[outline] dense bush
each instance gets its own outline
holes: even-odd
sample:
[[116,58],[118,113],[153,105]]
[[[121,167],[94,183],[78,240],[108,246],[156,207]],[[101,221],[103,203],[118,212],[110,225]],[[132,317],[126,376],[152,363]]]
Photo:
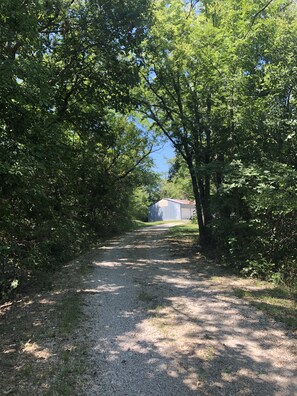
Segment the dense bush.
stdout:
[[147,26],[146,1],[130,0],[124,5],[117,3],[58,0],[53,2],[41,1],[2,0],[0,4],[0,215],[1,222],[0,233],[0,294],[23,283],[30,274],[40,270],[52,270],[87,247],[95,238],[119,231],[130,219],[129,202],[134,189],[142,183],[143,176],[149,167],[149,162],[145,160],[150,150],[147,136],[136,128],[128,116],[131,109],[130,89],[138,83],[138,73],[137,54]]
[[225,256],[225,260],[240,269],[244,275],[272,279],[291,284],[296,282],[297,276],[296,256],[297,250],[297,229],[296,172],[281,164],[272,164],[268,167],[248,166],[244,167],[242,163],[234,162],[226,173],[226,179],[219,193],[214,197],[213,206],[214,211],[213,232],[217,243]]

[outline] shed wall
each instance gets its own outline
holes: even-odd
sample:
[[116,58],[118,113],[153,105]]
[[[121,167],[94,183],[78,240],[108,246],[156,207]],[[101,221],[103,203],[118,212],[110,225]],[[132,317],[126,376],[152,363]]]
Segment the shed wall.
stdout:
[[175,220],[180,220],[181,218],[180,204],[178,203],[167,200],[162,200],[154,204],[149,207],[149,213],[148,217],[149,221]]

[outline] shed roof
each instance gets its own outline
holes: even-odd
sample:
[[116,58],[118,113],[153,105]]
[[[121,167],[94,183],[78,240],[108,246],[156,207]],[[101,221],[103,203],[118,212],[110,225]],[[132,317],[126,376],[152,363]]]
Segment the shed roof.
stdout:
[[177,203],[183,205],[190,205],[194,206],[195,205],[195,201],[185,200],[174,199],[168,198],[164,198],[156,202],[155,203],[150,205],[149,207],[156,205],[157,203],[163,200],[165,200]]
[[180,204],[189,205],[195,205],[195,202],[194,201],[186,200],[174,199],[168,198],[164,198],[164,199],[175,202]]

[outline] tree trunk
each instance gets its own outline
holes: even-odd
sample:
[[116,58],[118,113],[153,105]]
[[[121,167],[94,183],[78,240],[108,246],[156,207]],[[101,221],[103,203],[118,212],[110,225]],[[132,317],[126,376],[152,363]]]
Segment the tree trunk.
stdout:
[[210,198],[209,187],[207,184],[207,179],[205,183],[204,183],[202,178],[198,178],[198,185],[200,193],[200,204],[202,208],[204,226],[206,227],[210,224],[211,220],[210,203]]
[[198,184],[196,173],[193,167],[193,165],[191,161],[187,162],[191,177],[192,183],[193,192],[195,199],[195,203],[197,216],[197,220],[199,232],[199,242],[202,247],[203,247],[208,244],[208,231],[205,225],[202,206],[201,201],[201,197]]

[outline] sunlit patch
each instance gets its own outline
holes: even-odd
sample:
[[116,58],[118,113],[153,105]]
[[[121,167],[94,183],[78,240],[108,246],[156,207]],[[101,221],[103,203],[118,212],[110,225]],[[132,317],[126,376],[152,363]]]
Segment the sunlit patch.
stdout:
[[[199,285],[198,281],[196,282],[195,282],[191,279],[184,278],[182,273],[178,272],[177,276],[162,275],[158,276],[155,277],[156,280],[162,283],[173,284],[176,288],[180,288],[181,289],[195,286],[195,284]],[[181,275],[181,277],[177,277],[180,275]]]
[[232,373],[225,371],[224,373],[224,370],[221,374],[222,379],[227,382],[232,382],[236,380],[236,375],[233,373]]
[[109,261],[104,261],[100,262],[100,261],[98,262],[93,262],[92,264],[96,266],[100,266],[100,268],[107,268],[119,266],[122,264],[116,261],[108,262]]
[[185,385],[186,385],[192,390],[197,390],[197,389],[200,384],[201,380],[197,377],[197,373],[193,373],[195,372],[188,374],[187,378],[183,381]]
[[49,349],[47,348],[43,348],[36,343],[34,342],[29,341],[25,343],[22,349],[22,352],[31,354],[32,355],[36,358],[39,359],[45,359],[43,360],[49,359],[52,355]]
[[109,250],[121,248],[121,246],[119,246],[119,242],[117,239],[116,241],[110,242],[109,241],[108,245],[102,246],[99,248],[99,252],[101,250]]
[[140,245],[130,245],[132,244],[123,246],[122,245],[121,249],[129,249],[133,250],[135,249],[139,250],[144,249],[148,249],[152,248],[152,245],[150,245],[142,244],[140,241]]
[[40,300],[39,303],[43,304],[47,304],[52,305],[56,304],[56,302],[47,298],[44,298]]
[[33,304],[33,300],[29,300],[24,302],[23,301],[23,305],[24,307],[29,306]]
[[201,359],[207,361],[213,360],[214,359],[216,355],[215,354],[215,348],[211,346],[206,346],[208,347],[202,347],[201,349],[197,349],[196,352],[196,356]]
[[131,266],[138,266],[139,264],[143,264],[142,263],[147,265],[149,263],[151,265],[153,265],[153,262],[148,260],[149,259],[140,259],[142,258],[135,260],[132,264],[131,262]]
[[130,351],[134,353],[145,354],[149,354],[151,350],[151,348],[144,347],[137,341],[135,341],[135,333],[133,333],[129,332],[124,335],[117,337],[117,343],[121,350],[126,351]]
[[35,327],[40,326],[44,323],[43,322],[41,319],[36,319],[33,323],[34,328]]
[[3,351],[4,354],[8,354],[17,352],[17,349],[12,347],[9,348]]
[[51,295],[56,296],[62,295],[65,294],[65,289],[62,289],[51,293]]
[[82,292],[85,293],[100,293],[102,292],[97,289],[91,288],[86,288],[88,289],[83,289]]
[[124,288],[124,286],[120,286],[111,284],[104,284],[106,285],[97,286],[99,287],[95,290],[98,292],[113,292],[115,294],[114,292],[118,291]]
[[0,306],[0,316],[2,316],[6,314],[12,307],[12,303],[11,302],[7,302],[9,303],[6,303]]
[[167,373],[170,377],[177,378],[179,377],[179,372],[178,374],[177,370],[168,370]]
[[119,357],[119,352],[115,351],[110,351],[109,356],[107,356],[106,360],[109,362],[113,362],[117,360]]

